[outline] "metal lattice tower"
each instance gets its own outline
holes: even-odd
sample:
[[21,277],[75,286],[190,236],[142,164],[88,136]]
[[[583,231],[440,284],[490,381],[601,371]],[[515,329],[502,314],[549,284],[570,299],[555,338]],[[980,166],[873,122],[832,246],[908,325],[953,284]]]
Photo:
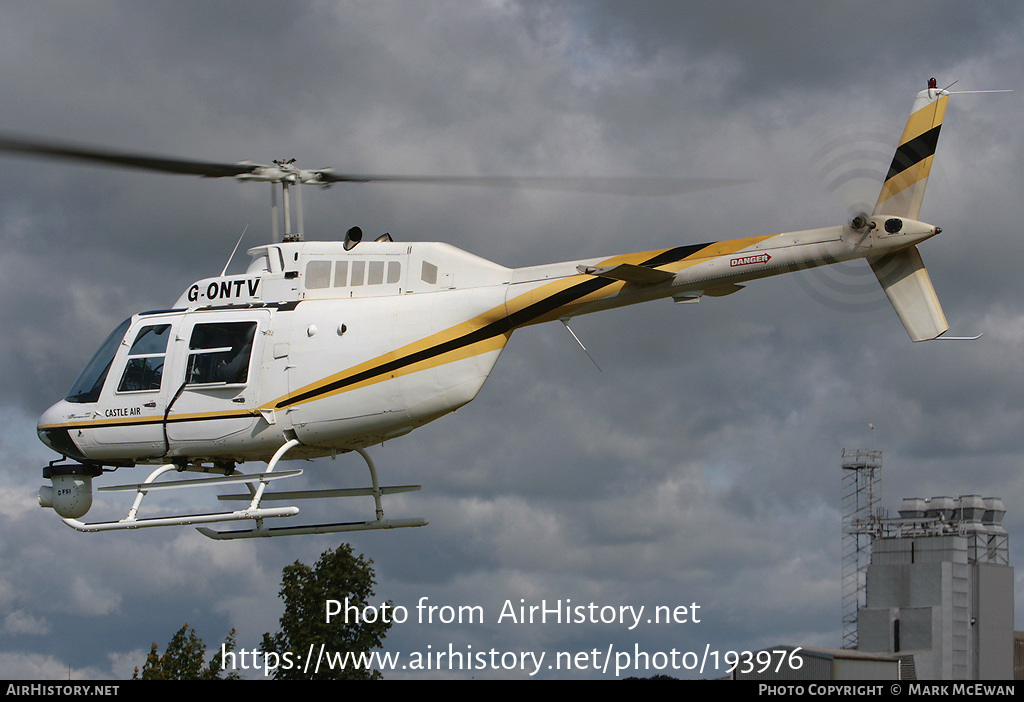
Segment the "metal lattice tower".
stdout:
[[882,452],[877,450],[842,450],[842,503],[843,525],[842,590],[843,631],[842,649],[856,649],[858,644],[857,625],[858,610],[866,604],[866,572],[870,559],[870,545],[879,528],[881,515],[877,509],[880,498],[880,474],[882,466]]

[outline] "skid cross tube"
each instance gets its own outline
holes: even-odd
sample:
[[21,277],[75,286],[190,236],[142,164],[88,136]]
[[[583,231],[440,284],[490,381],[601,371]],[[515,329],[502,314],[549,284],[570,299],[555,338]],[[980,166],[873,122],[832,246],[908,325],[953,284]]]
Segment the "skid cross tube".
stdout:
[[[141,484],[114,486],[99,489],[109,491],[122,491],[135,490],[137,494],[126,517],[119,521],[88,523],[69,518],[62,520],[70,527],[83,532],[92,532],[231,521],[254,519],[260,529],[265,518],[295,516],[300,510],[296,507],[260,508],[260,499],[268,483],[272,480],[300,475],[302,470],[284,471],[277,474],[273,473],[278,463],[287,451],[300,443],[297,439],[291,439],[276,452],[264,473],[253,475],[231,475],[212,478],[191,479],[156,483],[156,479],[168,472],[181,470],[176,464],[166,464],[156,468]],[[139,519],[138,515],[143,499],[151,490],[180,489],[228,483],[231,482],[259,482],[259,488],[249,487],[254,495],[247,509],[225,512]]]

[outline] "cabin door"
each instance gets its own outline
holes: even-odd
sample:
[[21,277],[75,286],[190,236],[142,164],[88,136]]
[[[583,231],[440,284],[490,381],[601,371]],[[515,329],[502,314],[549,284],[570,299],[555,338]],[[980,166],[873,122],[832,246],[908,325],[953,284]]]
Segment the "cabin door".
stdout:
[[261,419],[258,409],[263,350],[269,328],[270,314],[269,310],[250,310],[228,311],[220,310],[187,314],[174,340],[174,373],[176,389],[169,402],[166,431],[170,441],[186,445],[173,448],[172,453],[202,454],[208,451],[212,455],[218,454],[227,442],[243,445]]

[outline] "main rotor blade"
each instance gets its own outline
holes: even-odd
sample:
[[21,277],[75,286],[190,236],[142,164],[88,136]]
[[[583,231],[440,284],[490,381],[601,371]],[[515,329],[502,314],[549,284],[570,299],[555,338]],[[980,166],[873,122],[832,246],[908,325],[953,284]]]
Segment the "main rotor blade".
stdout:
[[0,134],[0,151],[31,156],[77,160],[104,165],[213,178],[234,177],[248,180],[279,182],[287,179],[296,182],[326,185],[338,183],[393,183],[404,184],[524,188],[554,191],[647,196],[673,195],[746,183],[751,180],[692,178],[603,177],[435,176],[356,174],[340,174],[331,169],[300,169],[288,163],[275,162],[274,167],[244,161],[233,163],[218,163],[171,158],[53,142]]
[[241,162],[233,164],[227,164],[185,160],[91,148],[74,145],[32,140],[0,135],[0,150],[25,155],[70,159],[109,165],[180,174],[195,175],[206,177],[235,177],[253,172],[262,167],[257,164]]
[[697,178],[605,177],[554,177],[480,176],[418,176],[338,174],[328,169],[317,171],[322,183],[388,183],[434,185],[476,186],[537,189],[544,190],[589,193],[652,196],[673,195],[753,182],[749,180]]

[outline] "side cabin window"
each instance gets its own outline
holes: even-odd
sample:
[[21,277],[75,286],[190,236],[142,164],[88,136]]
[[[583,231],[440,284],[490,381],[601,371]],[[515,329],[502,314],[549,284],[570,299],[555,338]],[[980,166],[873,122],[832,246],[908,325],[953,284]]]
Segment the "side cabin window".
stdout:
[[307,291],[347,287],[365,287],[385,284],[394,285],[400,283],[402,278],[402,263],[396,260],[374,260],[356,259],[354,260],[311,260],[306,263],[304,278],[304,286]]
[[379,285],[383,283],[384,277],[384,261],[370,261],[368,267],[367,285]]
[[127,362],[117,392],[132,392],[158,390],[161,385],[163,368],[170,328],[170,323],[143,327],[139,332],[129,350]]
[[205,384],[237,384],[247,382],[249,364],[257,322],[223,322],[221,323],[197,324],[193,329],[189,345],[189,354],[186,372],[186,383],[190,385]]
[[305,285],[307,289],[319,289],[326,288],[331,286],[331,277],[332,265],[331,261],[321,260],[316,260],[307,262],[305,278]]
[[353,286],[361,286],[364,284],[365,276],[365,270],[366,262],[361,260],[352,261],[350,285]]
[[348,261],[337,261],[335,265],[335,270],[334,287],[345,287],[348,283]]
[[421,269],[421,280],[426,283],[433,285],[437,284],[438,273],[438,269],[436,265],[423,261]]

